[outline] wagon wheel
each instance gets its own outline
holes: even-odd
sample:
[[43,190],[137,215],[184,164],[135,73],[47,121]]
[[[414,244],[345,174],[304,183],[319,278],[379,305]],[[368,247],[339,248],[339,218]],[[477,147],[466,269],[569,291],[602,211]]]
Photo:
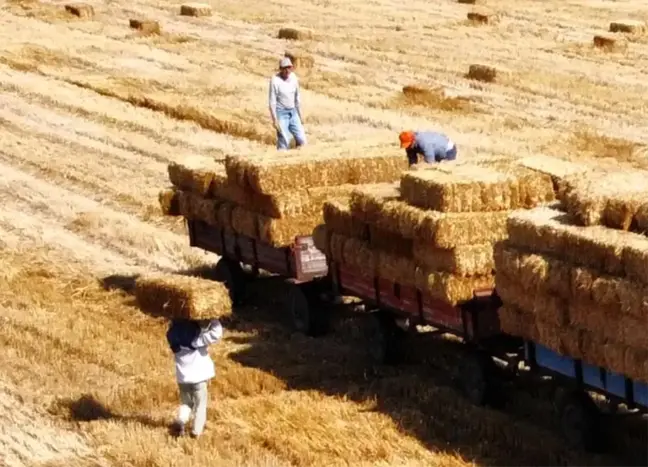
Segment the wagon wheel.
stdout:
[[558,409],[560,426],[564,439],[571,448],[581,449],[593,452],[600,452],[602,448],[602,443],[603,439],[600,422],[600,414],[597,407],[588,394],[582,391],[576,391],[561,392],[558,399]]
[[299,332],[312,337],[317,337],[325,334],[328,330],[328,317],[326,312],[323,308],[319,295],[319,289],[312,284],[307,283],[305,284],[290,284],[284,304],[285,312],[292,322],[293,327]]
[[235,305],[240,305],[243,301],[245,295],[246,283],[246,274],[239,262],[229,258],[221,257],[216,266],[216,273],[218,280],[222,281],[227,287],[230,293],[230,297]]
[[401,361],[402,355],[402,345],[406,332],[399,328],[394,318],[390,313],[382,311],[377,311],[370,314],[369,321],[365,329],[368,347],[368,353],[371,361],[375,364],[395,364]]
[[502,405],[504,401],[498,384],[495,365],[490,356],[482,352],[472,350],[461,360],[459,379],[462,391],[471,403],[480,406],[484,406],[488,405],[498,407]]

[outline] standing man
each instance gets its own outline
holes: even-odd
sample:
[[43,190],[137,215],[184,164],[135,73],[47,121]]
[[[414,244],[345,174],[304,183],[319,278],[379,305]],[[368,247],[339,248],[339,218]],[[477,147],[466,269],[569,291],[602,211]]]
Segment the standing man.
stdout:
[[410,166],[418,163],[418,154],[422,155],[426,163],[440,162],[443,160],[455,160],[457,155],[457,150],[455,144],[449,137],[442,133],[436,132],[421,132],[403,131],[399,136],[401,147],[405,149]]
[[297,76],[293,72],[293,64],[289,57],[285,57],[280,60],[279,72],[271,78],[269,88],[269,108],[273,125],[277,133],[277,150],[289,150],[290,136],[294,137],[297,148],[306,144],[306,138],[301,111],[299,83]]

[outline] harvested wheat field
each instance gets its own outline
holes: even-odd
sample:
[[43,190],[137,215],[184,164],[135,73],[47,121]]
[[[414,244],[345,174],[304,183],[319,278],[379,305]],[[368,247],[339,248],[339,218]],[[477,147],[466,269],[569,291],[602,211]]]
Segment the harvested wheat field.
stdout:
[[[323,162],[292,174],[272,156],[275,135],[267,113],[267,80],[285,52],[296,58],[310,148],[301,155],[324,160],[317,148],[339,146],[338,152],[365,158],[392,178],[398,167],[398,131],[442,127],[458,145],[460,159],[519,158],[550,175],[556,185],[575,170],[565,162],[586,160],[591,168],[648,169],[646,128],[648,41],[644,27],[608,33],[611,22],[648,21],[648,6],[639,2],[487,1],[488,23],[466,20],[474,6],[457,2],[410,2],[407,9],[386,0],[339,2],[223,0],[191,15],[182,14],[181,5],[142,0],[67,4],[58,1],[0,0],[0,244],[3,266],[0,275],[0,465],[24,466],[387,465],[612,465],[641,462],[645,449],[627,449],[625,436],[608,457],[569,452],[554,430],[548,389],[515,390],[505,411],[472,407],[452,387],[460,355],[453,344],[418,336],[403,367],[367,369],[361,335],[362,317],[346,318],[338,333],[316,340],[292,334],[276,320],[281,284],[261,282],[251,292],[252,304],[224,318],[225,338],[212,349],[218,373],[211,386],[207,431],[201,440],[171,439],[166,429],[178,403],[172,358],[164,340],[165,320],[142,313],[136,306],[135,283],[139,274],[208,273],[218,257],[188,247],[186,232],[178,214],[226,216],[243,230],[254,224],[256,234],[280,244],[296,232],[278,226],[283,217],[300,217],[299,229],[311,228],[344,203],[318,213],[311,200],[349,200],[348,184],[397,181],[372,178],[361,168]],[[203,160],[218,166],[218,174],[238,176],[255,193],[221,185],[219,210],[162,188],[170,185],[170,165]],[[171,182],[191,194],[208,189],[180,167]],[[468,69],[478,63],[497,71],[494,82],[467,79]],[[614,217],[611,224],[636,231],[643,223],[641,209],[632,218]],[[480,245],[468,211],[457,213],[473,238],[466,245]],[[595,47],[591,37],[603,34],[616,38],[614,48]],[[449,268],[473,267],[450,255]],[[153,29],[130,26],[133,19],[156,25]],[[240,205],[255,205],[254,222]],[[342,220],[350,235],[360,227]],[[320,192],[307,185],[319,176]],[[334,179],[344,166],[344,179]]]

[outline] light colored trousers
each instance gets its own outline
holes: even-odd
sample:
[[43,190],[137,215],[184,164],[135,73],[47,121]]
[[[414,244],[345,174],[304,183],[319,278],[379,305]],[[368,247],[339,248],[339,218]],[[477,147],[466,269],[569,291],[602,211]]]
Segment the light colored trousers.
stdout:
[[206,422],[208,394],[207,387],[207,381],[193,384],[185,384],[179,383],[180,400],[181,404],[178,410],[178,420],[183,426],[188,422],[192,412],[194,413],[194,418],[192,432],[195,435],[200,435],[204,428]]
[[294,137],[297,146],[302,146],[306,144],[306,134],[300,118],[295,108],[288,110],[277,110],[277,121],[282,131],[277,131],[277,149],[281,150],[285,150],[289,149],[291,136]]

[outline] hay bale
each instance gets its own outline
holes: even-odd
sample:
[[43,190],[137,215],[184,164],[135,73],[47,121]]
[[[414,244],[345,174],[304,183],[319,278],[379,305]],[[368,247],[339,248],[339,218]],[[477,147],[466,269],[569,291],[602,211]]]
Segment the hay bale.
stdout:
[[218,219],[218,213],[221,201],[207,198],[203,198],[192,192],[180,191],[178,193],[178,207],[181,215],[190,220],[197,220],[205,222],[211,225],[221,225]]
[[494,289],[495,285],[495,275],[489,275],[464,277],[442,272],[435,272],[427,270],[424,268],[417,268],[415,280],[415,284],[418,289],[434,298],[445,302],[454,305],[473,299],[476,291]]
[[[378,271],[379,255],[373,251],[367,242],[354,238],[342,237],[344,240],[342,246],[342,263],[347,264],[365,276],[371,278],[375,277]],[[333,239],[330,247],[333,249]]]
[[294,65],[295,69],[309,69],[313,68],[314,64],[314,58],[310,55],[303,53],[291,52],[285,51],[284,56],[289,58]]
[[646,30],[646,24],[642,21],[626,19],[615,21],[610,23],[609,27],[609,31],[614,33],[619,32],[623,33],[640,34],[644,33]]
[[173,185],[182,190],[193,192],[201,196],[206,196],[211,193],[213,183],[224,183],[226,179],[226,174],[224,166],[216,162],[210,158],[199,156],[192,156],[184,159],[182,162],[171,162],[168,166],[169,179]]
[[636,228],[637,232],[643,233],[644,235],[648,235],[648,203],[643,203],[638,209],[635,215]]
[[135,29],[139,31],[144,34],[155,34],[159,35],[161,33],[161,29],[158,21],[153,20],[135,19],[130,19],[129,24],[130,28]]
[[447,172],[439,170],[407,171],[402,175],[400,185],[402,199],[414,206],[441,212],[472,212],[495,211],[534,207],[539,204],[555,199],[551,177],[543,173],[527,169],[521,166],[505,164],[489,166],[465,164],[455,166]]
[[487,14],[480,12],[468,12],[467,15],[467,19],[472,22],[478,24],[490,24],[488,23],[492,21],[492,18]]
[[374,255],[377,263],[377,276],[398,284],[415,287],[416,285],[416,275],[417,267],[412,258],[392,254],[382,251],[374,251]]
[[626,347],[624,352],[623,373],[633,379],[644,383],[648,383],[648,350],[644,349],[638,349],[630,347]]
[[265,243],[277,247],[283,247],[293,245],[297,236],[311,236],[315,227],[323,221],[321,213],[317,215],[309,215],[283,219],[277,219],[259,215],[258,217],[259,235],[259,239]]
[[327,257],[330,257],[330,247],[329,240],[331,232],[325,224],[319,224],[313,231],[313,240],[315,247],[327,255]]
[[261,193],[271,193],[292,190],[306,189],[316,187],[394,182],[398,180],[402,171],[407,168],[407,162],[403,155],[391,149],[377,149],[364,151],[360,148],[346,152],[344,150],[327,152],[323,152],[314,145],[289,154],[281,154],[281,157],[227,158],[226,169],[230,180]]
[[460,4],[467,4],[472,5],[477,4],[478,0],[458,0],[456,1]]
[[255,239],[260,239],[259,232],[259,215],[240,206],[234,206],[231,212],[231,221],[232,229],[237,233]]
[[538,340],[537,342],[562,355],[569,356],[576,358],[583,358],[582,347],[582,333],[580,330],[566,327],[557,327],[553,324],[540,321],[536,321],[536,327],[538,334]]
[[449,249],[461,246],[496,242],[507,237],[507,219],[510,211],[467,213],[445,213],[417,208],[401,201],[389,201],[383,205],[378,215],[377,224],[388,230],[400,233],[404,238],[411,238],[435,247]]
[[170,188],[159,191],[158,199],[163,215],[174,216],[179,216],[182,214],[180,210],[180,191],[175,188]]
[[529,169],[537,171],[551,176],[554,186],[554,190],[560,198],[562,188],[562,184],[565,179],[571,176],[585,173],[594,169],[590,166],[581,162],[572,162],[554,157],[542,155],[536,155],[518,159],[514,162]]
[[492,274],[495,265],[493,251],[493,244],[489,243],[463,246],[449,249],[436,248],[428,243],[418,240],[413,242],[412,250],[414,259],[417,264],[431,271],[448,272],[460,276],[470,276]]
[[518,248],[525,248],[538,253],[548,254],[556,258],[561,258],[573,264],[588,267],[615,276],[627,276],[648,285],[648,270],[640,265],[648,256],[648,238],[642,235],[598,226],[584,227],[575,224],[574,218],[566,213],[545,207],[539,207],[534,209],[517,211],[511,213],[507,221],[507,229],[510,243]]
[[498,309],[498,314],[501,331],[510,335],[520,337],[527,340],[537,342],[538,334],[535,322],[532,316],[523,312],[514,306],[509,304],[505,304]]
[[232,304],[227,287],[222,283],[197,277],[171,274],[154,274],[140,277],[136,280],[135,289],[135,295],[138,303],[142,310],[153,315],[171,318],[180,318],[198,320],[229,317],[232,313]]
[[209,4],[201,3],[186,3],[181,5],[180,11],[180,15],[198,17],[211,16],[212,12],[212,8]]
[[216,224],[220,227],[224,229],[229,232],[234,230],[232,224],[232,217],[233,211],[236,206],[235,204],[228,202],[222,202],[217,204],[216,213]]
[[[333,232],[329,236],[329,244],[330,258],[339,263],[345,264],[344,251],[344,246],[349,237]],[[369,272],[369,273],[373,274],[373,262],[372,267]],[[350,262],[351,260],[354,258],[350,258]]]
[[469,70],[466,76],[468,79],[491,83],[496,81],[497,75],[497,70],[494,68],[489,66],[478,64],[474,64],[469,66]]
[[384,183],[378,184],[362,185],[355,188],[350,195],[350,213],[367,224],[373,224],[377,222],[378,214],[381,208],[387,201],[400,199],[400,191],[398,185],[394,183]]
[[565,326],[568,322],[568,300],[550,292],[546,288],[542,289],[526,288],[516,278],[512,278],[503,272],[497,270],[495,281],[497,292],[503,303],[512,305],[524,312],[533,316],[536,321],[542,321],[557,327]]
[[368,240],[372,249],[394,255],[411,259],[413,258],[413,240],[404,238],[398,233],[383,229],[373,223],[368,226]]
[[337,200],[331,200],[323,203],[323,218],[327,228],[334,232],[347,236],[365,240],[368,239],[368,228],[367,224],[353,215],[348,202]]
[[594,46],[602,49],[611,50],[615,48],[616,44],[616,39],[613,37],[601,35],[595,35],[593,38],[593,42]]
[[605,225],[612,228],[624,230],[636,229],[638,223],[636,216],[648,203],[648,171],[634,169],[632,170],[620,170],[612,172],[597,170],[564,179],[564,188],[560,194],[561,200],[566,210],[571,214],[583,225]]
[[67,12],[80,18],[90,18],[94,17],[95,13],[93,6],[85,3],[74,3],[70,4],[66,4],[64,7]]
[[299,40],[307,40],[312,39],[312,32],[301,29],[289,28],[283,28],[279,29],[277,38],[281,39],[292,40],[296,41]]

